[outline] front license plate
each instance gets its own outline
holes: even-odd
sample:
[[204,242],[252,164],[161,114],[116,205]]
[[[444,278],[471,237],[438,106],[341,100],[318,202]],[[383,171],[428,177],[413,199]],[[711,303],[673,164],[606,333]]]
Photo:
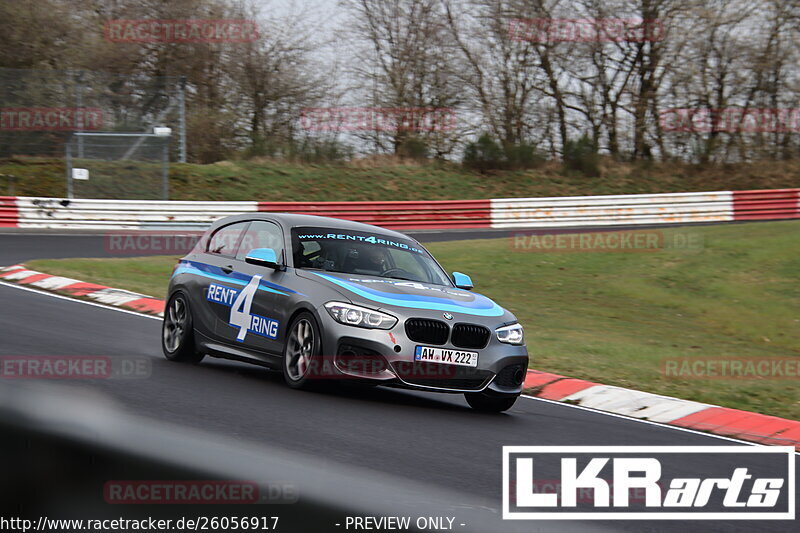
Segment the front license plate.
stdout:
[[472,352],[424,346],[416,346],[415,353],[415,361],[437,363],[471,367],[477,367],[478,361],[478,352]]

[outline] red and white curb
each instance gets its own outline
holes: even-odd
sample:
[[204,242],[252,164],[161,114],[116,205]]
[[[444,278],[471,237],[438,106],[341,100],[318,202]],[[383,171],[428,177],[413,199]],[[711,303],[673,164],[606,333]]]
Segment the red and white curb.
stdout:
[[664,424],[770,445],[789,445],[800,451],[800,422],[776,417],[628,389],[533,370],[529,370],[524,385],[527,394],[535,397],[578,405],[584,407]]
[[[535,397],[573,404],[592,409],[659,423],[770,445],[791,445],[800,451],[800,422],[759,414],[607,385],[529,369],[524,385],[526,394]],[[22,264],[0,269],[0,280],[75,297],[85,298],[102,304],[119,307],[151,315],[162,316],[165,304],[163,300],[132,292],[59,276],[55,276],[28,269]]]
[[124,308],[151,315],[163,316],[164,301],[134,292],[113,288],[65,277],[51,275],[28,269],[23,265],[15,265],[10,267],[0,268],[0,280],[26,286],[75,297],[85,298],[102,304]]

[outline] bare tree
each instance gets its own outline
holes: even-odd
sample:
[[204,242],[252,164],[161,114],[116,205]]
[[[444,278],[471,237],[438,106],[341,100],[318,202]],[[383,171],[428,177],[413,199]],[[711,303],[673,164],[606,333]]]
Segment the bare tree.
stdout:
[[[268,150],[271,155],[285,155],[298,135],[297,124],[302,108],[317,103],[332,90],[333,71],[312,55],[319,45],[314,36],[314,28],[308,25],[306,13],[302,11],[291,13],[279,18],[261,16],[252,4],[246,12],[250,18],[259,18],[261,39],[238,47],[235,54],[231,55],[229,67],[239,115],[248,119],[244,127],[251,146]],[[272,147],[265,147],[263,143],[272,143]]]
[[[340,133],[302,131],[297,122],[303,107],[345,104],[362,107],[455,109],[460,120],[452,131],[373,131],[353,136],[381,151],[396,153],[418,141],[435,157],[452,157],[465,140],[486,131],[508,148],[522,144],[544,146],[555,159],[573,137],[588,133],[597,149],[616,158],[646,159],[653,158],[714,162],[797,157],[800,143],[795,125],[752,132],[714,126],[707,131],[666,132],[658,117],[669,108],[727,109],[790,109],[800,107],[800,0],[566,0],[340,0],[345,20],[333,44],[309,7],[270,9],[257,0],[43,0],[0,4],[0,67],[37,70],[12,87],[15,102],[49,101],[57,105],[75,105],[76,83],[67,83],[73,71],[107,71],[83,84],[86,98],[103,98],[122,121],[114,126],[140,128],[164,115],[166,84],[186,75],[190,160],[212,162],[239,150],[269,147],[269,154],[291,157],[297,143],[340,143]],[[258,19],[262,38],[249,43],[110,43],[103,37],[102,26],[111,19],[224,19],[230,18]],[[514,25],[530,19],[621,19],[653,25],[660,33],[639,38],[574,40],[514,34]],[[35,85],[41,71],[67,72],[57,83]],[[154,86],[139,90],[137,82]]]
[[[346,4],[353,16],[355,62],[351,72],[355,81],[354,88],[375,106],[394,108],[417,108],[442,110],[459,108],[463,102],[462,90],[454,74],[452,62],[453,44],[445,24],[439,0],[400,0],[396,2],[375,2],[368,0],[348,0]],[[378,147],[398,153],[411,135],[422,138],[437,157],[444,157],[452,151],[457,142],[455,132],[442,128],[428,131],[413,124],[414,135],[405,126],[388,133],[374,132],[371,137]]]
[[545,6],[543,2],[535,1],[533,6],[527,6],[515,1],[478,0],[458,3],[453,0],[442,0],[447,18],[448,25],[460,52],[459,63],[459,78],[468,89],[484,124],[488,126],[490,132],[507,146],[525,142],[540,143],[543,139],[543,124],[536,119],[551,114],[549,109],[553,109],[562,146],[567,137],[567,107],[562,78],[561,56],[556,53],[554,43],[540,43],[516,38],[509,29],[514,20],[548,16],[553,5]]

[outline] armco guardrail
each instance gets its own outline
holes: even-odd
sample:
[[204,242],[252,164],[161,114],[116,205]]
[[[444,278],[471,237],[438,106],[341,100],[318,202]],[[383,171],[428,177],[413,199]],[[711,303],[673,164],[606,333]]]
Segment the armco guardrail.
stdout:
[[16,226],[18,222],[17,198],[13,197],[0,197],[0,227]]
[[410,201],[388,202],[322,202],[318,203],[282,202],[259,202],[259,211],[301,213],[347,219],[376,225],[388,228],[410,229],[482,228],[491,226],[492,218],[492,200],[465,200],[463,201],[440,201],[422,202]]
[[773,190],[739,191],[733,192],[733,203],[735,220],[751,220],[785,218],[799,218],[798,205],[800,205],[800,189],[777,189]]
[[37,197],[17,197],[16,202],[18,220],[16,226],[26,228],[125,229],[202,229],[214,221],[225,216],[247,212],[257,211],[258,201],[225,202],[118,200],[41,198]]
[[504,199],[492,200],[492,227],[502,228],[507,227],[596,226],[640,224],[733,221],[732,192],[722,192],[592,196],[527,199]]
[[733,191],[540,198],[518,198],[456,201],[342,202],[248,202],[148,201],[41,198],[33,197],[0,197],[0,227],[84,229],[201,229],[217,219],[232,214],[246,212],[286,212],[321,215],[358,221],[395,229],[521,228],[630,225],[671,223],[720,222],[740,220],[800,219],[800,189]]

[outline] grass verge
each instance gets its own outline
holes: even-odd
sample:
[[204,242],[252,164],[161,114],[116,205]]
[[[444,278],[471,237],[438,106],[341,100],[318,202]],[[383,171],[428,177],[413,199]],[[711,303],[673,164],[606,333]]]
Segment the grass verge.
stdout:
[[[691,251],[665,250],[637,253],[586,252],[552,253],[514,251],[511,239],[500,239],[431,243],[428,247],[447,269],[470,273],[478,291],[493,298],[516,314],[525,327],[533,368],[645,391],[800,420],[799,378],[717,379],[683,379],[666,377],[661,371],[665,360],[705,358],[756,359],[765,358],[800,358],[800,221],[664,229],[666,236],[691,233],[703,239],[703,249]],[[151,257],[147,258],[38,260],[27,263],[30,268],[163,297],[175,257]]]
[[[536,169],[521,171],[494,171],[484,174],[468,170],[457,164],[444,162],[419,163],[386,158],[369,161],[324,165],[304,164],[265,160],[223,161],[207,165],[174,163],[170,165],[169,189],[171,200],[260,201],[363,201],[462,199],[683,192],[703,191],[765,189],[797,187],[800,161],[759,162],[717,166],[702,166],[679,163],[626,163],[603,159],[600,176],[590,178],[579,173],[565,171],[558,162],[549,162]],[[76,198],[161,198],[160,168],[147,168],[129,161],[115,162],[86,161],[81,164],[90,171],[91,180],[75,184]],[[58,159],[30,158],[0,159],[0,195],[64,197],[66,192],[64,163]]]

